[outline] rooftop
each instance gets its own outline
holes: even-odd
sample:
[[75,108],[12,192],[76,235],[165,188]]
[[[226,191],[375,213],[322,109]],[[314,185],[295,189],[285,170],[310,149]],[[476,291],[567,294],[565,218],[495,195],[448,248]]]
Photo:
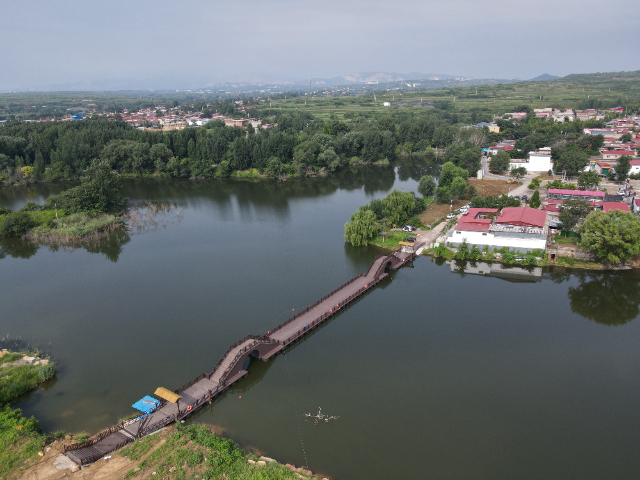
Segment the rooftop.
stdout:
[[543,228],[545,224],[546,214],[544,211],[535,209],[528,207],[504,207],[501,214],[496,220],[496,224],[500,224],[524,226],[530,226]]

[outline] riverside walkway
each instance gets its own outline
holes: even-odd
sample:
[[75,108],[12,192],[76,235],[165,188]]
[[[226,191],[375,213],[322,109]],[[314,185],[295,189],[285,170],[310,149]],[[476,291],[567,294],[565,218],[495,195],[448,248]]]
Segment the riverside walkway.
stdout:
[[86,465],[113,451],[118,449],[138,438],[153,432],[175,421],[179,421],[227,389],[234,383],[247,374],[247,369],[251,356],[267,361],[280,351],[373,287],[387,276],[385,269],[397,269],[415,257],[413,252],[399,251],[391,254],[383,254],[376,257],[366,273],[358,275],[321,299],[261,336],[249,335],[231,345],[219,361],[209,373],[205,372],[175,391],[180,397],[176,403],[161,401],[159,406],[153,413],[113,426],[94,436],[86,444],[69,446],[65,448],[67,456],[80,465]]

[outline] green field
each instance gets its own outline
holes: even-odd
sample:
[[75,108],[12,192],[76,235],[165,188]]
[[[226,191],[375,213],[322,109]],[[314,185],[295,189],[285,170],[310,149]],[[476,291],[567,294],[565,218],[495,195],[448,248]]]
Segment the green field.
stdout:
[[452,113],[468,113],[475,112],[496,115],[511,112],[524,105],[534,108],[552,107],[557,108],[611,108],[617,106],[637,108],[640,103],[640,72],[631,72],[627,74],[610,74],[572,75],[548,82],[525,82],[452,88],[419,92],[415,91],[393,91],[376,93],[376,98],[372,95],[351,96],[275,99],[271,101],[272,108],[291,109],[299,109],[325,119],[333,118],[342,119],[361,114],[379,114],[388,113],[397,114],[421,111],[429,108],[412,106],[398,106],[384,107],[382,102],[432,102],[439,108],[447,110]]

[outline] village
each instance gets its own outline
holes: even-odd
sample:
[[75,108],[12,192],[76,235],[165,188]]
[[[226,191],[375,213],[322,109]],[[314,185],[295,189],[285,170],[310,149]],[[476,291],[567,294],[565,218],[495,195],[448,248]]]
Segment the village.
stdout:
[[[560,238],[563,225],[559,218],[565,201],[584,201],[591,211],[605,211],[640,212],[640,199],[636,195],[640,182],[640,159],[638,155],[640,136],[636,131],[640,123],[640,116],[627,116],[609,121],[606,128],[584,128],[584,135],[603,135],[604,142],[599,155],[590,157],[584,172],[596,172],[599,184],[596,188],[579,189],[576,178],[569,177],[562,172],[555,172],[551,146],[529,152],[526,159],[514,159],[509,163],[510,171],[522,168],[526,171],[522,184],[510,190],[509,195],[524,203],[520,207],[490,208],[473,208],[468,204],[455,213],[455,224],[443,230],[443,234],[433,245],[442,243],[450,247],[458,248],[464,244],[486,252],[506,249],[517,254],[535,252],[542,257],[544,251],[546,262],[554,262],[561,257],[590,261],[597,261],[595,255],[578,247],[575,233],[571,232],[573,239]],[[605,118],[605,113],[593,110],[581,111],[562,110],[557,112],[550,108],[534,110],[536,116],[561,122]],[[488,162],[491,157],[502,151],[508,152],[514,150],[515,141],[506,140],[484,150],[482,168],[478,173],[478,178],[515,181],[508,175],[497,175],[488,172]],[[617,162],[622,156],[629,160],[630,169],[624,182],[613,182]],[[539,194],[540,206],[534,209],[528,203],[535,192]],[[509,118],[521,118],[526,112],[518,112],[505,116]],[[481,126],[499,131],[499,127],[495,124]],[[611,109],[615,114],[622,109]]]

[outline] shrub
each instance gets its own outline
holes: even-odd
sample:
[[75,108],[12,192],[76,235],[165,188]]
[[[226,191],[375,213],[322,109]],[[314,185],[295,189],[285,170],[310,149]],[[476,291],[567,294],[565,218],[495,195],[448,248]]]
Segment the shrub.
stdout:
[[19,237],[23,235],[35,225],[28,213],[24,212],[12,212],[5,215],[0,221],[0,237]]

